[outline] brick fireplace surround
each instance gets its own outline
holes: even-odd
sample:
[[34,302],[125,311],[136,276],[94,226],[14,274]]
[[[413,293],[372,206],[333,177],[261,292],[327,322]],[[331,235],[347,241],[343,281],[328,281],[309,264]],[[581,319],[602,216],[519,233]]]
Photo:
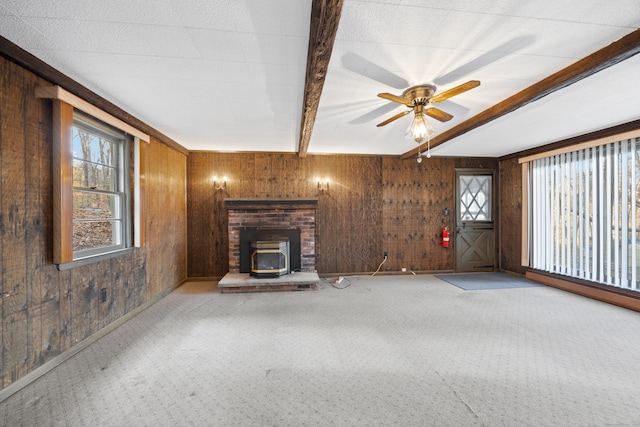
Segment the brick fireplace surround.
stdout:
[[229,273],[240,273],[240,230],[300,230],[301,272],[315,272],[315,235],[317,199],[224,199],[228,214],[229,262]]

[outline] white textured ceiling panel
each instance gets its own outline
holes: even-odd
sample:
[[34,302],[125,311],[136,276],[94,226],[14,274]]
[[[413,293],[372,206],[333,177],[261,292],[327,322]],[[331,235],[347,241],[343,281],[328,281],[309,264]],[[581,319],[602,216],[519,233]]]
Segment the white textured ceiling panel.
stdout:
[[[572,85],[571,90],[560,90],[547,96],[545,102],[533,102],[511,113],[433,149],[432,154],[436,156],[482,156],[497,157],[583,134],[634,120],[640,119],[640,101],[621,106],[619,101],[621,93],[640,93],[640,82],[637,78],[640,61],[632,59],[626,62],[605,70]],[[588,95],[595,88],[601,88],[602,92],[593,97]]]
[[[436,136],[629,33],[640,25],[640,8],[634,2],[625,2],[617,7],[599,7],[599,2],[562,2],[568,14],[562,15],[555,1],[514,2],[510,1],[455,1],[445,3],[432,1],[352,2],[346,1],[309,152],[341,152],[399,154],[415,148],[414,142],[402,137],[411,120],[410,114],[380,129],[376,124],[404,110],[404,106],[375,97],[380,92],[399,94],[407,87],[419,84],[435,84],[440,92],[473,79],[481,80],[481,86],[437,105],[455,117],[445,124],[432,120]],[[485,150],[466,150],[466,145],[477,146],[472,132],[465,138],[466,144],[454,151],[446,151],[447,155],[488,155],[492,153],[507,154],[524,148],[516,142],[505,149],[499,135],[488,130],[481,147]],[[618,95],[619,102],[613,111],[622,110],[621,115],[640,117],[640,111],[634,99],[639,93],[631,90]],[[553,98],[545,97],[535,103],[545,105],[553,118],[554,113],[572,111],[571,107],[563,103],[551,104]],[[574,100],[581,104],[592,102],[594,94],[583,84]],[[574,116],[563,123],[578,135],[585,126],[580,117]],[[546,135],[536,139],[538,145],[561,139]],[[519,126],[510,127],[508,115],[501,120],[511,133],[518,133]],[[573,92],[576,88],[565,88],[562,92]],[[540,12],[550,8],[555,14]],[[443,146],[454,146],[451,141]],[[638,66],[631,66],[640,73]]]
[[[0,0],[0,34],[191,150],[295,152],[298,147],[309,36],[311,0],[112,0],[90,3],[79,0]],[[640,10],[637,0],[606,2],[599,0],[454,0],[445,2],[432,0],[346,0],[309,146],[308,153],[402,154],[416,147],[414,142],[403,137],[410,115],[379,129],[375,124],[402,111],[403,107],[375,96],[382,91],[398,94],[411,85],[433,83],[441,92],[472,79],[481,80],[481,86],[436,105],[455,117],[447,123],[431,121],[439,134],[639,28]],[[498,156],[640,118],[639,59],[633,58],[447,142],[433,151],[438,155]]]

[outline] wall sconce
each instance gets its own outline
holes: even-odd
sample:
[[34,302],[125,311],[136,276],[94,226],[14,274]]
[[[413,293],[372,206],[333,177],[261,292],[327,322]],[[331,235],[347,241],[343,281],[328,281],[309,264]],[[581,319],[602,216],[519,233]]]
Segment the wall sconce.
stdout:
[[222,176],[221,181],[215,176],[211,179],[213,179],[213,183],[215,191],[216,190],[225,190],[227,185],[227,176]]
[[322,192],[328,192],[329,188],[329,182],[330,182],[328,178],[323,180],[322,180],[319,178],[317,178],[317,180],[318,190]]

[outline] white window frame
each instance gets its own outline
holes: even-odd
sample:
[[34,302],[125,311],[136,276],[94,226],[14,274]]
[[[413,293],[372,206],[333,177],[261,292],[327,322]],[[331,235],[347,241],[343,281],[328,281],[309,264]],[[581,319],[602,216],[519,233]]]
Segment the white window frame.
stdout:
[[[103,246],[86,249],[74,250],[74,260],[100,255],[131,247],[131,219],[130,160],[130,139],[127,134],[109,126],[90,116],[74,110],[74,118],[73,127],[111,142],[116,149],[114,166],[115,174],[115,188],[111,190],[104,190],[88,187],[73,186],[74,193],[82,192],[88,194],[112,196],[115,205],[112,209],[113,215],[110,219],[113,227],[112,245]],[[74,224],[81,222],[103,222],[103,220],[80,220],[74,217]],[[73,161],[83,161],[74,155]]]

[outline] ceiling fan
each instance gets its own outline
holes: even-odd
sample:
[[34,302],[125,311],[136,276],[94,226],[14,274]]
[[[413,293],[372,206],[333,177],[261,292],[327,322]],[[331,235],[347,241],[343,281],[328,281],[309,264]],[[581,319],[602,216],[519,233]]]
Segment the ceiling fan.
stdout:
[[420,144],[429,138],[430,135],[434,133],[433,129],[426,119],[427,115],[439,121],[444,122],[448,121],[454,117],[446,112],[434,107],[430,107],[430,104],[434,104],[445,100],[474,88],[480,85],[480,81],[476,80],[472,80],[438,94],[435,94],[436,90],[436,86],[427,84],[409,87],[400,96],[388,93],[380,93],[376,96],[402,104],[410,108],[378,124],[377,127],[384,126],[414,111],[414,118],[405,135],[405,136],[413,139]]

